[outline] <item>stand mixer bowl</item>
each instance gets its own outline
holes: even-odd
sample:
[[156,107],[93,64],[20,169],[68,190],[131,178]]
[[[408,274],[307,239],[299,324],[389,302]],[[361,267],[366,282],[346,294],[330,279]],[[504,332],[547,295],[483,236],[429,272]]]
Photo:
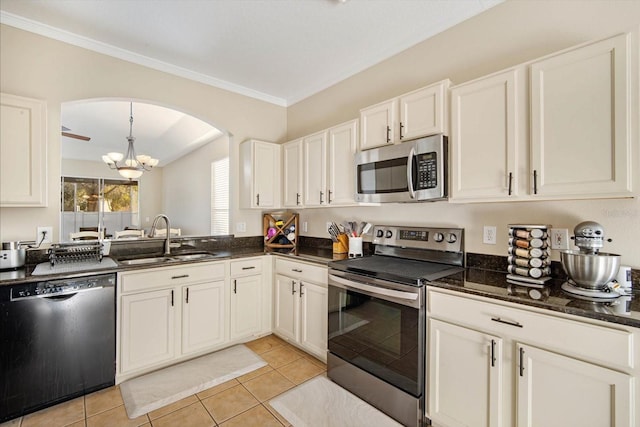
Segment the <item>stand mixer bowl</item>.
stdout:
[[620,255],[603,253],[593,254],[588,254],[570,250],[560,252],[561,261],[564,271],[577,286],[588,289],[595,290],[601,289],[615,278],[620,266],[621,259]]

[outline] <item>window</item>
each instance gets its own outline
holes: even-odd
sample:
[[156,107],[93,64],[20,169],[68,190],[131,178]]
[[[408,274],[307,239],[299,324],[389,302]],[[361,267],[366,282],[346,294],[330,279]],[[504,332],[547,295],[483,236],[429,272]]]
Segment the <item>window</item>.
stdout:
[[70,233],[80,231],[81,229],[102,228],[106,230],[105,235],[109,236],[109,232],[125,229],[127,227],[139,227],[138,181],[95,178],[62,177],[61,207],[62,211],[62,240],[66,240]]
[[229,234],[229,157],[224,158],[211,163],[211,235],[225,235]]

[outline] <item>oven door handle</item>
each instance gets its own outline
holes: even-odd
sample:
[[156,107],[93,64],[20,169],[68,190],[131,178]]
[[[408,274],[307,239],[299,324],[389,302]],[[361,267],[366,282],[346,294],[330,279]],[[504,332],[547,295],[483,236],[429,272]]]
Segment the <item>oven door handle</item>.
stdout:
[[407,159],[407,179],[409,195],[411,199],[415,199],[415,195],[413,177],[413,166],[415,155],[415,148],[411,146]]
[[341,285],[346,288],[356,289],[362,291],[375,295],[382,295],[398,299],[412,301],[416,301],[418,298],[418,294],[414,293],[382,288],[351,280],[344,279],[330,274],[329,277],[331,284],[336,284]]

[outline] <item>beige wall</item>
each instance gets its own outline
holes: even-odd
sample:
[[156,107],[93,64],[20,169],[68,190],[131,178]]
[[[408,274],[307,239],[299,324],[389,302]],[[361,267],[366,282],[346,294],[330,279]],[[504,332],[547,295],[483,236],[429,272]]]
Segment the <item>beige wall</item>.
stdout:
[[[210,234],[211,206],[211,162],[229,156],[229,137],[225,135],[211,142],[164,167],[163,193],[164,211],[171,219],[172,227],[181,229],[183,235],[196,235],[201,236]],[[145,222],[146,218],[142,218],[144,227],[148,228],[151,224]]]
[[[34,239],[37,225],[54,226],[54,240],[58,240],[60,199],[60,103],[82,99],[114,97],[152,102],[190,114],[232,134],[234,143],[230,152],[230,164],[237,164],[238,154],[237,144],[248,137],[276,141],[283,140],[286,132],[286,109],[281,107],[154,70],[83,49],[4,25],[0,25],[0,91],[17,95],[46,100],[48,109],[48,186],[49,202],[47,208],[0,208],[0,241]],[[231,215],[234,220],[247,222],[247,235],[260,234],[260,212],[238,210],[235,196],[232,201]],[[238,176],[235,170],[231,177],[232,188],[237,188]]]
[[[288,140],[297,138],[359,116],[359,109],[448,77],[456,84],[572,46],[636,28],[640,25],[640,1],[522,1],[510,0],[443,33],[288,108]],[[307,235],[326,237],[325,222],[331,220],[355,219],[390,224],[461,226],[466,229],[466,250],[470,252],[507,255],[507,225],[511,223],[539,223],[572,229],[579,221],[592,220],[600,222],[613,242],[604,246],[608,252],[623,254],[622,263],[640,269],[640,202],[637,198],[622,200],[569,201],[467,204],[434,203],[430,204],[390,204],[377,207],[314,209],[301,210],[300,218],[310,226]],[[498,232],[498,245],[482,244],[482,225],[496,225]],[[639,157],[638,133],[634,137],[634,155]],[[568,158],[567,167],[573,167]]]

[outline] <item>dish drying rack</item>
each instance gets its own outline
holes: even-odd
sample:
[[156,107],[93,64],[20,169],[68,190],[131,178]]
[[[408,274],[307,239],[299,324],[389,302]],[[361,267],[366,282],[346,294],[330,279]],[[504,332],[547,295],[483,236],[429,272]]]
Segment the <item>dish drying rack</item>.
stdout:
[[48,252],[50,265],[52,266],[59,264],[85,262],[101,262],[103,257],[103,251],[102,253],[103,244],[99,242],[91,242],[93,243],[71,244],[58,244],[52,245]]

